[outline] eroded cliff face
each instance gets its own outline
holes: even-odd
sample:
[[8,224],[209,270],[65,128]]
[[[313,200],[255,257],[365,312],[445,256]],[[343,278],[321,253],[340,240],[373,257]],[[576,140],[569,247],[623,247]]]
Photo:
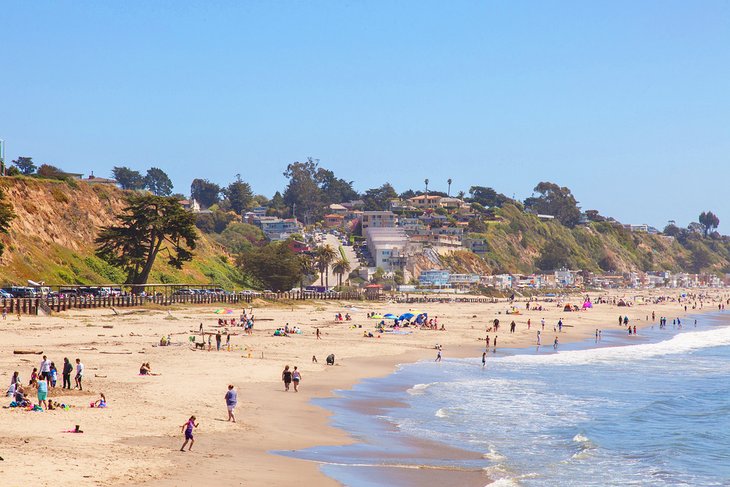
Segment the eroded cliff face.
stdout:
[[[94,255],[95,245],[94,241],[101,227],[113,224],[126,205],[125,198],[127,192],[107,184],[91,184],[84,181],[69,182],[16,177],[0,178],[0,185],[17,216],[11,223],[8,235],[1,235],[6,248],[0,260],[0,283],[24,284],[29,279],[54,284],[88,284],[121,283],[127,279],[123,272],[110,266]],[[158,259],[150,282],[216,283],[232,288],[239,277],[235,269],[227,263],[233,261],[222,249],[201,235],[193,262],[188,263],[182,270],[171,268]]]
[[11,203],[17,216],[12,222],[7,242],[9,251],[2,257],[1,263],[5,265],[15,257],[15,252],[22,252],[28,245],[39,246],[56,244],[75,251],[83,251],[93,249],[93,243],[99,228],[111,224],[115,221],[115,216],[124,208],[124,192],[111,185],[91,184],[85,182],[69,183],[58,181],[7,178],[0,181],[7,198]]

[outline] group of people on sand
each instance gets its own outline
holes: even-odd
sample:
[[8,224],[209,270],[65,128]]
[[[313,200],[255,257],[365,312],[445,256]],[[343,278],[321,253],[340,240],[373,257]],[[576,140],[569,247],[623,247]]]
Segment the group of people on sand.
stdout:
[[347,312],[344,316],[344,319],[342,313],[336,313],[335,316],[335,321],[338,322],[347,321],[351,321],[352,319],[351,315],[348,313]]
[[[34,407],[40,410],[46,409],[50,410],[54,409],[54,405],[48,398],[49,388],[54,389],[57,384],[58,372],[54,362],[50,360],[44,354],[38,367],[33,367],[27,387],[35,389],[38,403],[36,407],[29,398],[23,385],[19,371],[14,372],[5,396],[13,398],[11,407]],[[71,389],[70,377],[74,369],[68,358],[64,358],[64,365],[62,371],[63,382],[62,389]],[[84,371],[84,366],[78,358],[76,360],[75,389],[83,390],[82,382]]]

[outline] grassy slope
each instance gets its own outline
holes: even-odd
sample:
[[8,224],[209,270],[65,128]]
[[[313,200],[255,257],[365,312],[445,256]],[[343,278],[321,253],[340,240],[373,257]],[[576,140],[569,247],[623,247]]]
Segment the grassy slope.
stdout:
[[[18,177],[0,178],[0,184],[13,206],[18,217],[12,222],[9,235],[2,236],[7,248],[0,262],[0,278],[2,282],[23,284],[28,278],[52,284],[94,284],[123,282],[126,278],[121,271],[110,266],[94,255],[94,238],[100,226],[111,224],[124,205],[124,191],[105,185],[90,185],[84,182],[70,183]],[[221,247],[201,235],[194,259],[181,270],[172,268],[158,259],[149,282],[215,283],[229,289],[248,286]]]
[[[664,270],[693,272],[699,270],[722,273],[730,267],[730,251],[726,241],[696,238],[683,246],[678,241],[662,236],[634,233],[607,223],[593,223],[573,229],[569,229],[554,221],[541,221],[536,216],[525,213],[510,204],[498,211],[504,222],[490,222],[486,232],[471,236],[486,238],[490,251],[483,257],[491,272],[513,272],[530,273],[536,270],[543,250],[549,242],[558,242],[569,250],[569,267],[597,272],[614,271],[623,272],[639,270]],[[705,252],[708,257],[708,265],[697,266],[697,252]],[[454,266],[458,269],[460,263]]]

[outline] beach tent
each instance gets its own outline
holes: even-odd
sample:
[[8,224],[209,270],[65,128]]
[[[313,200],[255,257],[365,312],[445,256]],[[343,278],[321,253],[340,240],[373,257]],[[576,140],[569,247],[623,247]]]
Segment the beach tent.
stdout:
[[573,309],[572,305],[570,304],[566,304],[564,307],[564,312],[571,312]]
[[369,318],[374,319],[383,319],[384,317],[382,315],[378,314],[374,314]]
[[402,320],[406,320],[407,321],[411,319],[415,316],[414,314],[409,312],[410,313],[405,313],[401,315],[398,319],[402,321]]
[[592,303],[589,301],[587,301],[583,303],[583,309],[591,309],[592,307]]
[[626,302],[622,299],[620,299],[617,304],[617,306],[622,307],[626,307],[628,306]]

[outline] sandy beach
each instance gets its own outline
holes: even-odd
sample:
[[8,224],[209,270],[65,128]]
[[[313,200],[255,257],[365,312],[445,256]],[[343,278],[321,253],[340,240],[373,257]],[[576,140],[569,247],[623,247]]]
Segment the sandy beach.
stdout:
[[[317,464],[268,453],[277,450],[293,450],[316,445],[333,445],[354,441],[343,432],[329,426],[327,411],[311,404],[311,399],[330,396],[334,390],[348,388],[362,378],[389,375],[397,364],[436,358],[435,344],[442,345],[444,358],[482,355],[485,331],[495,317],[500,319],[498,348],[533,346],[540,320],[545,318],[544,346],[559,334],[561,344],[593,337],[596,329],[618,328],[617,317],[626,314],[639,329],[652,324],[651,314],[672,318],[714,310],[727,293],[702,289],[708,295],[702,308],[692,309],[694,301],[618,307],[612,304],[596,304],[590,311],[563,312],[564,303],[583,304],[580,295],[563,300],[537,301],[544,311],[526,310],[524,301],[515,303],[520,315],[505,315],[510,306],[505,300],[491,304],[434,303],[411,305],[363,302],[254,303],[255,327],[253,335],[245,335],[242,328],[231,327],[231,350],[212,351],[195,349],[189,341],[202,322],[206,331],[215,331],[218,318],[238,318],[241,308],[228,315],[214,314],[215,307],[202,307],[120,310],[118,315],[107,309],[68,312],[47,317],[10,317],[0,323],[4,339],[0,351],[0,380],[6,389],[14,371],[19,371],[25,387],[33,368],[40,365],[41,355],[15,355],[14,350],[43,352],[60,370],[64,356],[85,364],[84,391],[62,391],[59,384],[49,392],[50,399],[71,405],[68,410],[34,412],[4,407],[0,412],[3,428],[0,438],[0,484],[12,486],[32,483],[36,485],[286,485],[339,485],[319,472]],[[409,334],[377,333],[373,326],[379,321],[366,318],[367,311],[383,313],[425,312],[445,326],[445,331],[406,328]],[[200,423],[192,452],[180,452],[182,424],[193,414]],[[680,290],[616,291],[599,296],[631,299],[640,294],[650,303],[657,296],[680,296]],[[303,375],[299,393],[284,391],[280,373],[285,365],[298,366]],[[238,389],[237,424],[228,423],[224,397],[229,383]],[[275,329],[286,324],[299,326],[303,333],[285,337],[272,336]],[[88,406],[104,392],[109,406],[103,410]],[[139,376],[139,366],[149,361],[156,376]],[[352,314],[351,322],[334,322],[337,312]],[[161,336],[171,334],[172,346],[157,346]],[[565,325],[561,333],[553,333],[553,327],[561,317]],[[325,366],[325,356],[335,354],[336,366]],[[84,434],[64,433],[78,425]],[[516,333],[508,333],[511,320],[517,323]],[[363,331],[374,332],[375,338],[363,338]],[[26,388],[34,403],[36,390]],[[322,340],[316,340],[315,329],[320,328]],[[600,294],[589,293],[594,302]]]

